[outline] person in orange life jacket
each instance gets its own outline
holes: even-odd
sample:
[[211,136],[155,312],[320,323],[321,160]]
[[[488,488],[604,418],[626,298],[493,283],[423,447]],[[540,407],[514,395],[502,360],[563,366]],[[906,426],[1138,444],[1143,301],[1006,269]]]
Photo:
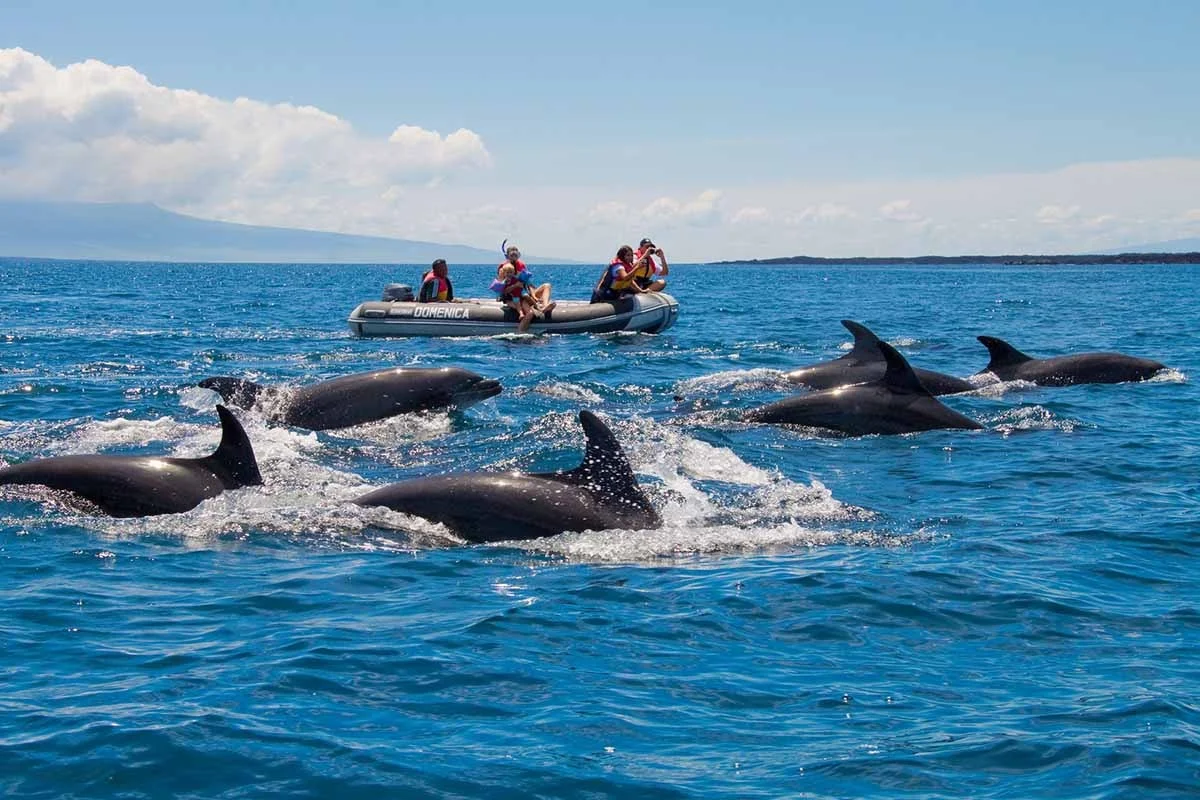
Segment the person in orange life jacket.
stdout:
[[498,293],[500,302],[516,311],[519,319],[518,332],[524,333],[532,322],[535,316],[541,316],[526,284],[518,278],[514,265],[507,262],[498,266],[496,280],[491,284],[491,288]]
[[634,280],[640,269],[645,270],[649,255],[644,255],[639,259],[635,259],[633,247],[624,244],[618,250],[614,259],[608,267],[593,291],[592,302],[612,302],[630,294],[635,294],[647,292]]
[[514,245],[509,245],[505,251],[506,259],[505,263],[513,266],[517,277],[526,287],[538,311],[545,313],[552,311],[556,304],[550,301],[552,287],[550,283],[545,283],[534,287],[532,283],[533,278],[525,263],[521,261],[519,248]]
[[452,283],[448,277],[448,265],[444,259],[438,259],[433,262],[429,271],[423,276],[418,295],[418,302],[460,302],[454,298]]
[[[646,274],[640,274],[635,277],[636,282],[645,290],[655,292],[661,291],[665,288],[666,282],[665,278],[669,275],[669,266],[663,250],[655,245],[649,237],[642,239],[637,250],[634,255],[635,261],[647,255]],[[661,266],[655,263],[654,255],[661,261]]]

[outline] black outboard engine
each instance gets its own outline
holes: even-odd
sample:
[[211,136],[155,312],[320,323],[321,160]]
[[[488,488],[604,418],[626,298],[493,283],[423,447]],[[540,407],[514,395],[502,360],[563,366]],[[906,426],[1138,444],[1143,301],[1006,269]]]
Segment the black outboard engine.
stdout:
[[383,290],[382,301],[387,301],[410,302],[415,299],[411,285],[396,283],[386,284]]

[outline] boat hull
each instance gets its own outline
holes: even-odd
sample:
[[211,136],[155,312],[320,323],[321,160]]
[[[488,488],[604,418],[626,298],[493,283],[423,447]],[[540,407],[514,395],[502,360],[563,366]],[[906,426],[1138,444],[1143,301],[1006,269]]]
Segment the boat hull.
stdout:
[[[405,301],[370,301],[362,303],[353,310],[347,320],[352,332],[363,337],[465,336],[487,336],[517,332],[518,317],[515,311],[494,300],[468,299],[454,303],[421,303]],[[678,302],[666,293],[642,293],[610,303],[590,303],[579,301],[557,301],[555,309],[542,320],[534,320],[527,333],[605,333],[623,331],[657,333],[672,327],[678,314]]]

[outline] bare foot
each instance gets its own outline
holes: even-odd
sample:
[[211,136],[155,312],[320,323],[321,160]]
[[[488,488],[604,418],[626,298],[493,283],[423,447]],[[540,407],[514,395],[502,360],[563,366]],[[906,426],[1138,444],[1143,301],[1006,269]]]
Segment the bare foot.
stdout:
[[556,306],[556,302],[552,302],[542,307],[542,313],[549,313],[554,310]]

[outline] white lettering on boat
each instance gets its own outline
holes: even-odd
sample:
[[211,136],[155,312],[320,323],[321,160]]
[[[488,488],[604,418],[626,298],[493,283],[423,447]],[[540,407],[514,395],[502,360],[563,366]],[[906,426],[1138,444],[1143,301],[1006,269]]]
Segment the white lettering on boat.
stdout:
[[437,305],[418,305],[413,310],[412,318],[457,319],[469,319],[469,313],[470,309],[466,307],[461,307]]

